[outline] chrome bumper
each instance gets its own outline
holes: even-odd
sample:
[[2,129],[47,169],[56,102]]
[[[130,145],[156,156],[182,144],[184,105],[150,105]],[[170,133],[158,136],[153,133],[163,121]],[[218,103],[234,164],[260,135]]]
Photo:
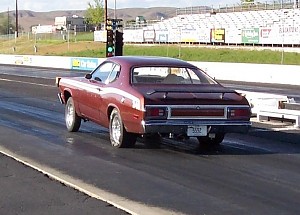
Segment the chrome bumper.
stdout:
[[170,121],[171,120],[163,121],[156,121],[152,120],[154,121],[147,121],[143,123],[144,125],[144,129],[145,133],[160,133],[162,134],[167,133],[180,134],[184,134],[187,132],[188,126],[194,126],[199,125],[208,127],[208,133],[247,133],[251,127],[251,122],[249,121],[216,121],[198,120],[179,122],[174,120]]

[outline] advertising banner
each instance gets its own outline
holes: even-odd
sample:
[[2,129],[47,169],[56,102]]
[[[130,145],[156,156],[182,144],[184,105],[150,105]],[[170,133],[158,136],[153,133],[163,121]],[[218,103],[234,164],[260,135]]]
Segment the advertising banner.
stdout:
[[201,43],[210,43],[211,37],[210,39],[210,35],[211,31],[210,28],[200,28],[202,29],[197,29],[196,32],[197,37],[197,41]]
[[98,66],[98,59],[92,58],[71,58],[71,69],[78,70],[90,70],[90,71],[94,69]]
[[161,30],[159,31],[155,31],[155,40],[156,42],[160,42],[165,43],[169,41],[168,35],[169,37],[169,32],[165,30]]
[[155,31],[153,30],[144,30],[144,35],[143,33],[144,38],[144,42],[155,42]]
[[197,39],[197,31],[193,29],[183,29],[182,28],[181,33],[180,41],[184,43],[197,42],[198,42]]
[[225,30],[224,28],[220,28],[218,29],[211,29],[211,42],[224,43],[225,41]]
[[37,26],[33,26],[32,29],[32,33],[35,34],[46,34],[46,33],[50,34],[54,32],[55,32],[55,27],[51,25],[41,25]]
[[123,33],[124,33],[123,36],[123,41],[126,42],[135,42],[140,43],[144,42],[144,31],[141,29],[137,29],[139,30],[124,30]]
[[279,33],[280,31],[278,27],[262,27],[264,28],[260,28],[260,44],[282,44],[284,42],[283,35],[282,35]]
[[259,28],[249,28],[245,29],[242,29],[242,43],[249,44],[259,44]]
[[106,31],[102,30],[103,31],[94,31],[94,41],[97,42],[106,42],[107,38],[106,37]]
[[285,27],[280,26],[277,26],[273,27],[268,27],[260,28],[260,44],[300,44],[300,27],[298,26],[283,26]]
[[240,44],[242,43],[241,30],[242,29],[232,28],[225,28],[225,36],[226,34],[225,43],[228,44]]

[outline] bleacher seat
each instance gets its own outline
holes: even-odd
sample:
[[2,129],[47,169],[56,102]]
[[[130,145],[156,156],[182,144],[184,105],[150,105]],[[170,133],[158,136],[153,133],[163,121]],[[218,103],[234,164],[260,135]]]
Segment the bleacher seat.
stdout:
[[276,10],[264,10],[252,11],[236,12],[218,13],[210,14],[212,13],[192,14],[178,15],[175,17],[169,19],[165,19],[158,23],[154,24],[155,29],[165,30],[170,29],[196,29],[219,28],[237,29],[250,28],[269,27],[282,25],[282,19],[288,27],[290,25],[299,26],[300,22],[300,9],[278,9]]

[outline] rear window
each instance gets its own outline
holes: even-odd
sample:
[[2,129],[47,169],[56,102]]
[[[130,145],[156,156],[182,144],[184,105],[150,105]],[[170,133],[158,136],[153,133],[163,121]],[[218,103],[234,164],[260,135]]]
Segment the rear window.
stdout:
[[186,84],[217,84],[213,79],[206,75],[203,71],[192,68],[186,68],[166,67],[137,67],[132,70],[132,83],[135,84],[179,84],[177,85]]

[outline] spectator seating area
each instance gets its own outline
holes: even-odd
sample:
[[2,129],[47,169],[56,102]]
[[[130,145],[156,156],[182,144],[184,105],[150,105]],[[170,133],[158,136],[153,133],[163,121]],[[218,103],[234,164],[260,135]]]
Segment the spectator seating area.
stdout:
[[153,25],[147,27],[156,30],[161,30],[180,29],[178,28],[187,29],[204,29],[223,28],[238,29],[249,28],[270,27],[283,26],[281,25],[294,27],[295,26],[300,26],[300,9],[278,9],[276,10],[266,10],[252,11],[238,12],[216,13],[210,13],[178,15],[172,18],[163,20]]

